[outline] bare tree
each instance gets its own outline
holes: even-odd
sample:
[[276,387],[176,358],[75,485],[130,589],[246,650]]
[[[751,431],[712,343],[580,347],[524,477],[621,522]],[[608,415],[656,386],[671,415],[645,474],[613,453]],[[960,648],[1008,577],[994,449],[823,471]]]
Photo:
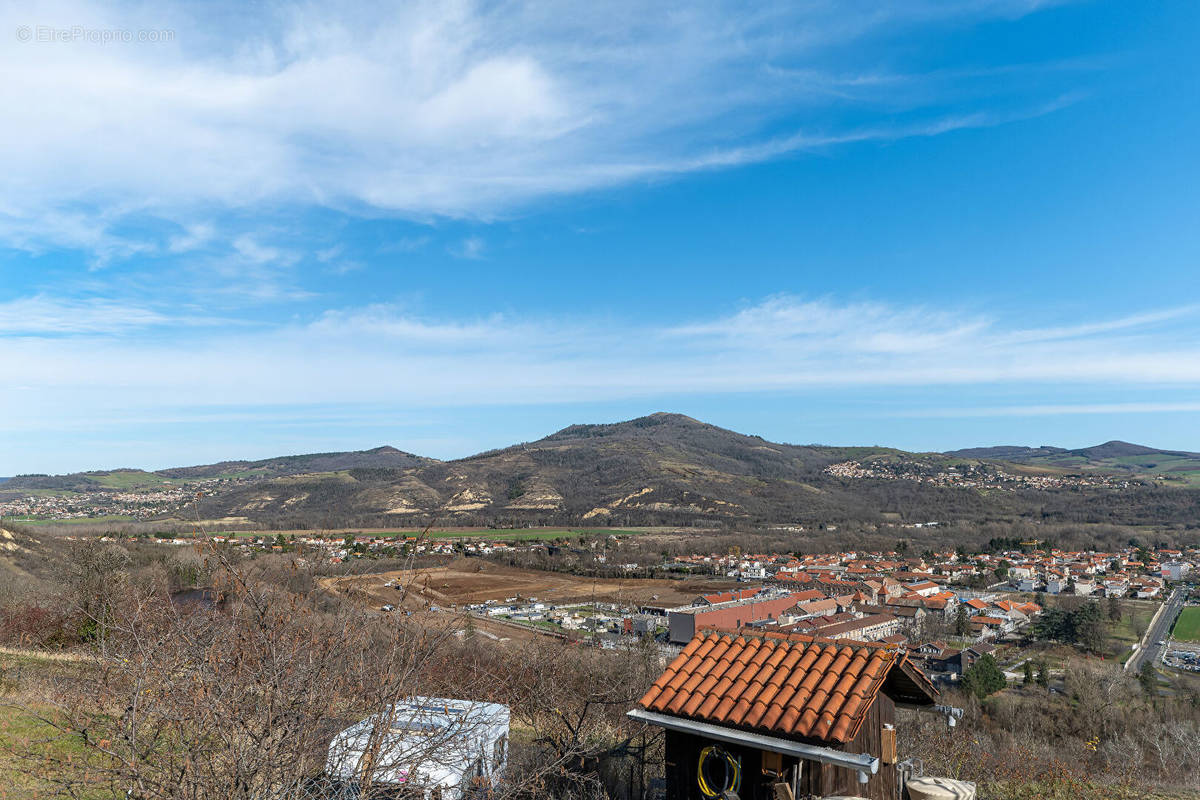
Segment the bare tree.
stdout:
[[[172,603],[165,571],[154,581],[130,579],[113,554],[88,550],[75,590],[94,621],[103,621],[104,636],[95,637],[78,674],[55,681],[37,702],[23,705],[47,732],[44,744],[72,742],[71,748],[29,746],[11,753],[24,770],[66,797],[119,796],[141,800],[270,800],[326,798],[348,780],[356,798],[392,798],[404,790],[395,776],[431,774],[450,758],[476,760],[459,752],[481,721],[424,729],[414,746],[414,723],[397,712],[416,697],[441,696],[507,704],[532,737],[517,754],[499,793],[524,798],[605,795],[596,767],[611,751],[621,752],[638,732],[623,713],[657,673],[661,663],[654,648],[610,654],[546,639],[513,653],[463,636],[466,620],[451,615],[425,612],[382,614],[348,601],[330,603],[316,592],[288,592],[295,575],[264,581],[267,572],[243,569],[217,550],[206,553],[203,569],[214,577],[203,605]],[[333,762],[353,767],[330,775]],[[337,736],[353,727],[354,737]]]

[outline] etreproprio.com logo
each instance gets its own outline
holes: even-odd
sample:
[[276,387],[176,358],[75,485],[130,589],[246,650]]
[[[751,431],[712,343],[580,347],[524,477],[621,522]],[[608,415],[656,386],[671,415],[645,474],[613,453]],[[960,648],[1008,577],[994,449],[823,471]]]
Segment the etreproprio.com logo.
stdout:
[[171,29],[141,29],[135,30],[119,28],[93,28],[81,25],[77,25],[62,27],[46,25],[20,25],[15,28],[15,37],[18,42],[27,43],[44,43],[59,44],[76,43],[99,44],[124,43],[156,43],[171,42],[175,40],[175,31]]

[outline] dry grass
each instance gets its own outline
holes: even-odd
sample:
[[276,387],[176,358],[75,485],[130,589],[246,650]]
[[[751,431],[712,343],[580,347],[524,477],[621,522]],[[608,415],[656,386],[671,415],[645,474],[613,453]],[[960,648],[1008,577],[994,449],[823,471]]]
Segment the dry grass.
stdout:
[[[41,718],[52,718],[56,711],[47,699],[53,692],[52,681],[64,677],[79,678],[80,656],[72,653],[50,653],[3,647],[0,651],[0,800],[27,800],[54,796],[55,785],[48,777],[33,774],[47,768],[43,764],[69,762],[82,773],[86,768],[87,753],[81,741],[60,735]],[[108,800],[115,796],[101,789],[82,796],[99,800]]]

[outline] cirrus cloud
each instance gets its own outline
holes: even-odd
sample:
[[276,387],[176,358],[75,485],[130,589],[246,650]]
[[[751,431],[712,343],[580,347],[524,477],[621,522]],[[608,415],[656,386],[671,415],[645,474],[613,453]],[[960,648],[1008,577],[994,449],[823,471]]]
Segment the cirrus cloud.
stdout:
[[0,388],[23,387],[20,395],[5,395],[11,420],[14,403],[25,407],[26,422],[56,407],[40,424],[53,424],[65,403],[86,419],[95,403],[113,403],[132,419],[147,409],[306,404],[397,403],[410,406],[476,406],[502,403],[523,404],[673,395],[770,392],[855,387],[935,387],[977,385],[1168,385],[1188,389],[1200,386],[1200,350],[1179,333],[1195,329],[1196,308],[1167,309],[1049,329],[1052,336],[968,311],[941,311],[871,302],[849,303],[778,296],[721,317],[684,324],[652,324],[594,318],[532,319],[495,314],[475,319],[430,319],[390,305],[330,310],[306,322],[266,326],[248,319],[231,331],[229,322],[171,335],[181,323],[196,324],[155,309],[102,304],[82,305],[36,297],[1,305]]
[[[0,155],[6,178],[0,194],[0,243],[32,250],[66,246],[92,251],[99,264],[143,252],[173,253],[212,240],[211,219],[225,209],[273,212],[288,206],[315,206],[425,220],[443,216],[487,219],[543,198],[655,177],[766,160],[791,152],[865,140],[934,135],[1047,113],[1074,96],[1059,89],[1040,90],[1036,64],[1005,76],[1009,98],[982,111],[972,102],[1002,91],[976,74],[890,75],[854,61],[858,44],[945,22],[1009,19],[1033,12],[1042,4],[1012,0],[951,4],[932,2],[768,6],[753,11],[720,1],[669,4],[648,15],[645,3],[625,2],[584,7],[523,2],[419,1],[395,6],[292,4],[239,9],[237,17],[199,13],[196,6],[171,1],[154,5],[65,0],[55,3],[11,3],[0,12],[0,29],[172,30],[170,41],[152,43],[24,42],[0,48]],[[167,219],[185,235],[137,236],[120,228],[130,216]]]

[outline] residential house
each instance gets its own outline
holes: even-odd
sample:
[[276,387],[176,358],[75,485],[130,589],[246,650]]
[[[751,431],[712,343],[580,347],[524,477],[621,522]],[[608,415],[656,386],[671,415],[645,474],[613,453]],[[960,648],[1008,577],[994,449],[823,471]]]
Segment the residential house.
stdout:
[[666,800],[689,800],[700,795],[700,769],[714,753],[741,765],[740,797],[820,796],[852,795],[870,800],[892,800],[903,792],[896,740],[896,705],[932,709],[939,693],[901,647],[782,634],[756,635],[712,632],[692,640],[649,689],[629,716],[665,729]]

